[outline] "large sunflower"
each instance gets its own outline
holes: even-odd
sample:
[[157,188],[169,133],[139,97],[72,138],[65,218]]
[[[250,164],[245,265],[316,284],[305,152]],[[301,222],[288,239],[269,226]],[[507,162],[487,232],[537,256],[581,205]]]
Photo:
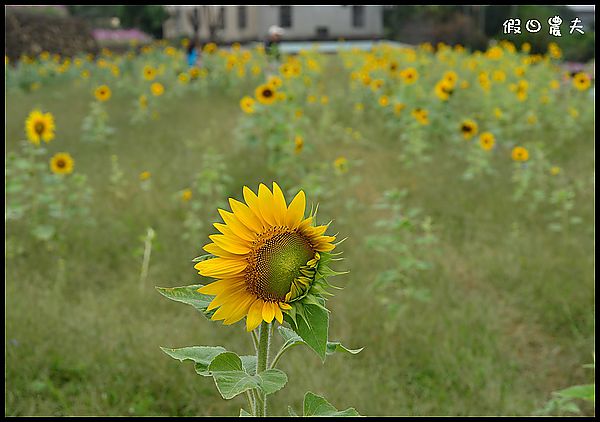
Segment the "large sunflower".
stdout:
[[55,124],[53,115],[50,113],[43,113],[38,110],[33,110],[29,115],[25,123],[25,128],[28,139],[35,145],[39,145],[41,140],[47,143],[51,141],[54,137]]
[[314,214],[305,219],[305,194],[301,190],[287,206],[283,191],[274,182],[272,192],[263,184],[259,185],[258,195],[245,186],[243,194],[246,204],[230,198],[231,212],[218,209],[225,224],[217,223],[213,225],[222,233],[209,236],[212,242],[204,246],[204,250],[215,257],[197,263],[195,267],[201,275],[219,279],[197,290],[201,293],[215,296],[207,310],[219,309],[210,317],[214,320],[223,320],[226,325],[232,324],[246,317],[247,331],[253,331],[263,320],[269,323],[274,319],[283,323],[283,312],[289,313],[294,319],[297,311],[302,316],[302,301],[323,292],[327,284],[324,273],[333,273],[326,266],[330,251],[334,249],[335,236],[324,236],[328,225],[316,226]]

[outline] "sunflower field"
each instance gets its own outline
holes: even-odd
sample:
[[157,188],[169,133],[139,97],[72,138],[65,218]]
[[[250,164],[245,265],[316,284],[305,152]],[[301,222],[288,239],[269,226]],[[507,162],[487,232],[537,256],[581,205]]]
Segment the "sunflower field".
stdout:
[[[552,43],[545,54],[530,54],[530,45],[499,41],[484,51],[470,51],[458,45],[402,46],[380,42],[368,51],[352,48],[321,54],[316,46],[275,60],[261,47],[204,45],[201,67],[188,67],[184,43],[157,41],[119,54],[104,48],[99,54],[65,57],[47,52],[13,61],[5,57],[5,306],[5,415],[266,415],[371,415],[594,415],[594,127],[594,80],[588,72],[566,73],[560,48]],[[316,313],[327,319],[323,335],[314,323]]]

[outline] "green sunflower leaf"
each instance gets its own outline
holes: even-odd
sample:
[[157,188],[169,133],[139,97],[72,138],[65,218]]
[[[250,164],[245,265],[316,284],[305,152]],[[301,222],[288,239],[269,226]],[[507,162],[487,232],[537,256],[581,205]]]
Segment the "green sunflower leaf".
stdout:
[[287,375],[282,371],[275,369],[270,369],[262,372],[256,375],[251,375],[244,371],[242,359],[236,354],[232,352],[226,352],[220,354],[212,360],[208,368],[214,380],[219,392],[224,399],[230,399],[250,389],[259,389],[268,395],[280,390],[287,382]]
[[194,346],[192,347],[187,347],[175,349],[161,347],[161,350],[171,357],[180,361],[191,360],[195,363],[195,369],[198,374],[205,376],[211,376],[208,372],[208,368],[213,359],[227,350],[220,346]]
[[209,259],[216,258],[216,256],[212,254],[206,254],[194,258],[192,261],[193,262],[200,262]]
[[168,288],[156,287],[159,293],[168,298],[175,301],[191,305],[192,306],[203,314],[206,318],[210,319],[213,314],[214,314],[215,310],[207,311],[207,308],[214,297],[202,294],[196,291],[204,285],[188,285],[190,286],[174,287]]
[[311,349],[313,349],[323,362],[325,359],[327,347],[328,328],[329,316],[327,310],[319,306],[312,304],[306,304],[302,306],[302,311],[298,313],[295,321],[286,314],[284,317],[293,329]]
[[[283,326],[279,326],[278,330],[284,341],[282,348],[288,348],[298,344],[307,344],[295,331]],[[326,347],[326,355],[331,355],[337,352],[352,354],[357,354],[361,352],[364,348],[354,349],[350,349],[345,346],[339,342],[329,342],[328,340]]]
[[576,398],[585,400],[595,402],[595,384],[589,384],[587,385],[578,385],[572,386],[562,390],[556,392],[556,394],[562,397],[569,398]]
[[324,398],[311,392],[306,392],[304,399],[304,416],[360,416],[358,412],[353,408],[349,408],[340,412]]
[[326,352],[328,356],[337,352],[341,352],[351,354],[357,354],[361,352],[364,348],[365,347],[362,347],[358,349],[349,349],[343,345],[339,342],[328,342],[327,344],[327,348]]

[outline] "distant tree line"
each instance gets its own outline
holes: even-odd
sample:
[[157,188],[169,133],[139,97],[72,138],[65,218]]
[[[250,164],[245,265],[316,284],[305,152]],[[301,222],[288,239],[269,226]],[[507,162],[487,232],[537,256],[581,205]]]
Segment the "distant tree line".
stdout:
[[124,28],[137,28],[157,38],[162,38],[163,35],[162,30],[163,22],[169,17],[168,13],[164,7],[155,5],[140,6],[136,5],[130,6],[119,5],[101,6],[73,5],[67,7],[71,15],[91,20],[95,26],[110,26],[110,18],[119,18],[120,26]]
[[[532,53],[544,53],[549,42],[555,42],[562,48],[565,60],[580,61],[587,61],[595,57],[595,28],[588,22],[584,29],[585,34],[569,34],[570,21],[577,16],[573,10],[564,6],[518,5],[478,6],[385,6],[384,11],[384,29],[386,38],[408,43],[432,42],[436,43],[441,41],[450,44],[461,44],[472,49],[486,49],[491,39],[504,39],[511,40],[519,47],[526,42],[532,44]],[[503,22],[511,18],[521,18],[521,35],[503,34]],[[555,37],[549,34],[547,18],[556,15],[562,18],[562,37]],[[525,22],[529,19],[537,19],[542,23],[544,30],[537,33],[530,33],[525,30]]]

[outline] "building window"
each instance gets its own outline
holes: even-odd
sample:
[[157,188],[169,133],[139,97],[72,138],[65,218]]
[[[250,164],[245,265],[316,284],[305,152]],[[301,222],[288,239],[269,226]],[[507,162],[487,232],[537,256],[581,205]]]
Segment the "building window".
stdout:
[[225,7],[221,7],[219,8],[218,23],[218,28],[222,30],[226,29],[225,28]]
[[280,26],[283,28],[288,28],[292,27],[292,7],[290,6],[280,6],[280,18],[279,16]]
[[352,6],[352,23],[353,27],[364,27],[365,21],[364,13],[365,7],[366,6]]
[[328,39],[329,37],[329,29],[328,27],[320,26],[315,28],[316,32],[316,37],[319,39]]
[[247,17],[246,19],[247,7],[245,6],[238,6],[238,28],[241,29],[245,29],[246,27],[246,23]]

